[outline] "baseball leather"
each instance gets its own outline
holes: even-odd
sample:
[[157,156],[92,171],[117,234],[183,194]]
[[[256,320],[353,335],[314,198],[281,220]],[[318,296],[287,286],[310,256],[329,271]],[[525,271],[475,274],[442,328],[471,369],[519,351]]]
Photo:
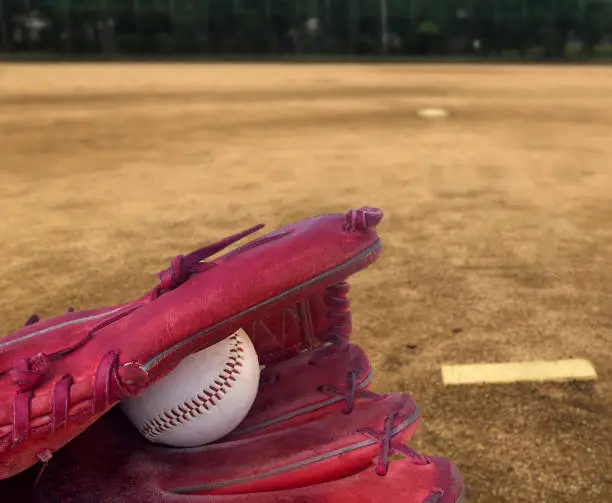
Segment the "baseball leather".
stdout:
[[367,390],[372,371],[367,358],[358,346],[338,339],[334,344],[307,351],[289,360],[263,369],[260,392],[247,418],[234,434],[216,443],[199,448],[183,449],[161,447],[147,442],[116,408],[60,451],[35,483],[36,471],[29,470],[0,489],[23,503],[382,503],[460,503],[463,499],[463,486],[458,469],[448,460],[421,455],[406,446],[419,423],[419,411],[413,399],[407,394],[395,393],[380,395]]
[[[168,373],[186,356],[218,342],[243,326],[252,338],[262,364],[266,365],[284,360],[346,332],[347,319],[342,312],[342,281],[370,264],[380,255],[381,245],[375,229],[383,214],[376,208],[364,208],[346,213],[318,216],[276,230],[213,260],[203,261],[231,244],[261,228],[257,226],[172,261],[170,268],[160,273],[160,283],[152,291],[129,303],[106,308],[72,312],[47,320],[32,317],[26,326],[0,341],[0,479],[11,477],[39,462],[45,464],[65,445],[90,427],[122,399],[135,395]],[[329,316],[331,310],[339,316]]]
[[121,404],[122,410],[143,436],[152,442],[178,447],[190,447],[208,444],[224,436],[236,428],[248,413],[257,395],[260,372],[260,368],[256,351],[246,332],[240,329],[229,337],[203,350],[187,356],[167,375],[144,390],[139,396],[125,398]]

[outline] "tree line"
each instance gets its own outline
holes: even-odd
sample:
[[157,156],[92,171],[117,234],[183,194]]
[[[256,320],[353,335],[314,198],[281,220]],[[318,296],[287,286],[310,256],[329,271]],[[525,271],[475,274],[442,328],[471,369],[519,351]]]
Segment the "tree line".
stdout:
[[412,56],[467,55],[534,58],[612,57],[612,1],[608,0],[0,0],[0,51],[84,54],[210,54],[323,54],[356,55],[393,54]]

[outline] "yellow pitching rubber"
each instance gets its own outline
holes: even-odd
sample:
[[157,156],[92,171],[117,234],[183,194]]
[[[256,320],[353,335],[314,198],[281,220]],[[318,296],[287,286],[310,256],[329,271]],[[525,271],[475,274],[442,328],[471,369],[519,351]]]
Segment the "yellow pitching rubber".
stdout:
[[520,362],[512,363],[449,365],[442,366],[442,379],[445,386],[452,385],[525,382],[534,381],[540,382],[549,381],[561,382],[566,381],[581,381],[596,380],[597,376],[595,369],[591,363],[584,359],[570,359],[566,360]]

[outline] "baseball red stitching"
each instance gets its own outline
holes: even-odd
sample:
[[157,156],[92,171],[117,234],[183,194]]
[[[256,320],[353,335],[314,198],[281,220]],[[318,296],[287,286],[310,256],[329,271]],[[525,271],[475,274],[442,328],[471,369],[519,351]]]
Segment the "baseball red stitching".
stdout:
[[141,433],[150,440],[167,431],[186,423],[212,409],[223,397],[228,391],[242,370],[245,350],[243,342],[236,334],[230,337],[230,346],[228,360],[211,385],[192,398],[170,409],[145,422],[141,427]]

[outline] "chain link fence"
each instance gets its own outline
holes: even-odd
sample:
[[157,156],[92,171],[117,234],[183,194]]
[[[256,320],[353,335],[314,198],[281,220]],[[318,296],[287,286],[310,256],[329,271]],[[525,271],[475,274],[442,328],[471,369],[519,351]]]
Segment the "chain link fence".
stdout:
[[612,1],[608,0],[0,0],[0,52],[49,54],[118,56],[123,55],[260,55],[303,54],[320,55],[397,55],[412,56],[489,57],[515,59],[559,59],[612,58]]

